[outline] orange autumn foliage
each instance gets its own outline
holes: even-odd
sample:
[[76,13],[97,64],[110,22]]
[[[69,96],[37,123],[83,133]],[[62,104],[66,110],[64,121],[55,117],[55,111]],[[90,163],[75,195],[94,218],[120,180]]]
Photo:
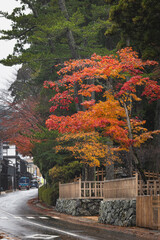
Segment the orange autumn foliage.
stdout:
[[[108,144],[104,144],[100,142],[100,136],[97,132],[93,131],[88,133],[83,132],[77,133],[66,133],[61,137],[58,138],[59,144],[56,148],[56,151],[59,152],[65,149],[66,150],[70,151],[76,159],[79,159],[81,163],[90,165],[91,167],[95,166],[100,167],[100,164],[107,165],[105,164],[109,165],[111,164],[115,161],[119,161],[119,158],[115,155],[113,149],[112,151],[112,146],[111,142]],[[69,144],[69,145],[64,147],[63,143],[65,142],[74,142],[74,145]],[[62,141],[62,145],[61,147],[61,143]]]
[[[129,150],[131,145],[132,146],[138,147],[154,134],[158,134],[160,131],[149,131],[145,128],[143,126],[145,122],[137,117],[133,119],[130,113],[132,108],[133,101],[141,101],[141,97],[146,97],[150,102],[160,99],[160,87],[156,81],[143,76],[144,71],[146,66],[153,66],[158,64],[154,61],[143,61],[139,58],[137,53],[130,48],[126,48],[117,52],[117,55],[105,56],[99,56],[95,54],[89,59],[72,60],[64,62],[64,66],[58,73],[62,78],[56,82],[45,82],[44,85],[46,88],[51,87],[57,92],[50,101],[54,104],[50,111],[54,113],[57,108],[68,109],[71,102],[74,101],[78,101],[74,95],[74,87],[77,83],[79,87],[78,95],[82,96],[83,101],[81,104],[87,109],[84,111],[80,111],[70,116],[57,116],[52,114],[46,122],[47,127],[50,129],[58,130],[59,132],[77,134],[78,132],[87,133],[92,133],[100,129],[103,136],[108,136],[117,145],[111,150]],[[97,101],[91,96],[95,92],[99,94],[103,91],[104,97],[102,101]],[[137,88],[139,86],[143,87],[142,90],[141,95],[138,95]],[[92,159],[90,154],[87,160]],[[98,156],[95,158],[98,160]],[[99,158],[101,158],[100,153]]]

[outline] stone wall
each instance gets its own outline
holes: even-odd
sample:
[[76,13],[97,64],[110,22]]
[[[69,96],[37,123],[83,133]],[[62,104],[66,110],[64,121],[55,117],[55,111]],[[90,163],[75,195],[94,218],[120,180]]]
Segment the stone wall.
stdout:
[[116,200],[110,200],[102,201],[100,205],[100,213],[99,222],[113,225],[122,226],[135,226],[136,224],[136,201],[135,199],[127,200],[128,199],[122,200],[118,199]]
[[75,216],[94,216],[99,215],[100,202],[103,200],[97,199],[58,199],[56,203],[56,210],[59,212],[64,213]]

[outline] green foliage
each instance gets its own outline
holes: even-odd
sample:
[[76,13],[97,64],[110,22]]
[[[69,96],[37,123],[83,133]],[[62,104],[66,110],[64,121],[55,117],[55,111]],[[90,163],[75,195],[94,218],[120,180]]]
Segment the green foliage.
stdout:
[[42,131],[41,132],[37,132],[34,134],[34,138],[39,140],[38,142],[36,141],[34,142],[34,146],[32,150],[33,159],[36,166],[37,165],[39,168],[41,173],[47,181],[49,183],[53,182],[52,181],[50,176],[49,175],[49,170],[55,166],[62,166],[67,164],[70,162],[74,161],[74,159],[71,155],[71,153],[62,151],[58,153],[56,152],[55,147],[59,144],[57,140],[57,137],[61,135],[56,131],[50,131],[46,128],[41,127]]
[[35,164],[39,167],[40,171],[45,178],[49,181],[48,173],[49,169],[53,167],[57,162],[61,161],[62,157],[57,154],[56,153],[54,149],[57,143],[56,139],[58,135],[59,134],[55,131],[50,131],[45,128],[41,129],[44,131],[40,132],[36,132],[35,134],[35,138],[40,140],[38,141],[40,142],[34,142],[34,147],[32,150],[33,157],[34,161]]
[[43,186],[39,188],[39,200],[40,200],[46,203],[46,204],[51,206],[56,204],[56,200],[58,199],[59,194],[59,190],[58,183],[55,183],[51,185],[46,184],[48,185],[43,185]]
[[[49,89],[44,89],[42,85],[45,80],[57,81],[58,77],[54,66],[57,64],[63,64],[64,61],[74,57],[68,38],[68,31],[72,32],[75,45],[75,50],[79,58],[86,58],[95,52],[101,55],[106,55],[110,52],[114,53],[114,49],[116,45],[120,48],[129,44],[143,56],[143,58],[148,58],[160,60],[160,49],[159,42],[160,34],[159,21],[160,4],[159,0],[115,0],[92,0],[65,0],[68,17],[67,19],[60,8],[57,0],[21,0],[21,7],[15,8],[11,14],[0,12],[0,15],[12,21],[12,29],[0,31],[1,35],[0,39],[10,40],[14,39],[17,41],[15,45],[14,52],[5,59],[1,60],[0,62],[5,65],[11,66],[15,64],[22,64],[22,67],[18,74],[16,81],[10,87],[10,92],[15,101],[23,100],[27,97],[32,96],[39,97],[39,105],[37,109],[43,118],[45,126],[45,121],[48,117],[51,104],[48,100],[53,96],[53,91]],[[54,148],[59,144],[57,141],[58,133],[54,131],[49,131],[42,127],[42,131],[33,134],[35,138],[40,140],[34,143],[33,153],[34,163],[39,167],[41,172],[49,183],[56,181],[68,181],[80,173],[81,167],[79,163],[74,160],[69,152],[62,151],[57,153]],[[154,128],[151,122],[154,115],[152,107],[155,109],[155,105],[147,108],[146,106],[140,107],[136,105],[134,111],[141,111],[141,115],[146,115],[150,129]],[[67,114],[70,115],[76,111],[74,103]],[[65,110],[57,110],[56,115],[66,115]],[[57,172],[51,172],[49,176],[49,170],[55,168]],[[103,138],[102,143],[109,141]],[[100,99],[102,95],[95,95]]]
[[42,199],[42,192],[46,189],[46,185],[42,185],[44,186],[39,187],[38,192],[38,196],[41,201]]
[[28,98],[29,97],[33,97],[39,94],[40,89],[40,85],[34,84],[36,83],[32,81],[32,78],[33,72],[27,64],[25,64],[18,70],[17,75],[17,77],[15,81],[11,84],[8,90],[11,94],[12,98],[13,96],[14,102],[18,102],[23,101],[23,100]]
[[[12,30],[1,30],[1,39],[5,39],[9,40],[14,39],[17,41],[15,45],[14,52],[0,62],[5,65],[11,66],[15,64],[23,64],[22,70],[25,71],[25,67],[31,70],[32,73],[27,80],[27,84],[23,84],[23,78],[18,78],[10,88],[11,93],[15,99],[21,99],[33,94],[36,96],[41,92],[40,106],[39,110],[44,119],[48,117],[47,115],[48,109],[44,110],[46,105],[49,109],[48,99],[50,99],[50,92],[41,90],[44,81],[47,80],[57,81],[57,75],[54,66],[59,63],[62,63],[68,59],[76,57],[72,52],[73,45],[68,38],[68,31],[71,31],[75,45],[76,56],[83,57],[87,57],[95,52],[102,55],[108,54],[109,50],[113,49],[116,45],[116,41],[113,37],[107,38],[104,33],[110,24],[108,21],[109,11],[109,6],[107,5],[105,0],[95,1],[65,0],[68,17],[66,17],[59,5],[59,0],[49,0],[45,1],[39,0],[29,1],[25,0],[21,0],[21,5],[19,8],[15,8],[11,14],[2,12],[0,12],[0,15],[12,21]],[[34,89],[34,94],[29,90]],[[58,114],[65,114],[63,111]],[[74,104],[73,106],[73,112],[75,109]]]
[[77,161],[73,161],[75,162],[71,162],[66,165],[60,166],[56,165],[56,166],[49,170],[49,174],[51,178],[53,183],[56,182],[69,182],[75,178],[75,176],[79,176],[81,174],[82,168],[82,164],[81,164]]
[[112,26],[105,32],[108,34],[119,31],[121,34],[121,40],[118,45],[119,48],[121,48],[128,45],[133,46],[135,50],[139,51],[143,58],[148,59],[154,59],[159,61],[160,51],[160,45],[159,41],[160,35],[160,30],[159,26],[160,18],[159,11],[160,13],[160,4],[159,0],[136,0],[138,1],[130,0],[121,0],[117,1],[106,1],[111,4],[110,16],[109,19],[112,23]]
[[[2,60],[2,64],[11,65],[19,63],[28,63],[36,72],[41,71],[45,67],[65,59],[73,57],[69,45],[66,33],[68,29],[72,31],[77,48],[78,54],[81,56],[90,56],[93,52],[106,54],[107,48],[106,38],[104,34],[108,26],[108,22],[109,8],[105,0],[98,1],[80,1],[66,0],[66,6],[69,19],[66,19],[58,4],[58,1],[53,0],[47,1],[47,4],[40,0],[32,1],[31,0],[29,5],[25,0],[21,0],[21,7],[14,9],[11,14],[1,12],[1,15],[12,21],[12,30],[1,30],[2,35],[0,39],[16,39],[17,41],[15,46],[13,55],[8,56],[7,60]],[[24,11],[27,7],[32,11],[25,13]],[[25,44],[29,44],[27,49],[25,48]]]

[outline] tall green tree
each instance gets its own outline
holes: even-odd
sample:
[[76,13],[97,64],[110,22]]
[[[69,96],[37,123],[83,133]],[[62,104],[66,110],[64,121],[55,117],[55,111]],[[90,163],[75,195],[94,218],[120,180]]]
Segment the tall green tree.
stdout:
[[[95,51],[101,51],[99,52],[107,51],[107,42],[104,34],[106,29],[108,26],[108,18],[109,8],[104,0],[98,1],[92,1],[54,0],[43,1],[39,0],[21,0],[21,8],[15,8],[11,14],[1,12],[1,15],[12,21],[12,29],[7,31],[1,31],[2,35],[1,39],[16,39],[17,41],[15,46],[13,55],[9,55],[7,59],[1,62],[7,65],[11,65],[17,63],[25,63],[27,62],[38,69],[42,68],[44,63],[51,65],[57,61],[64,60],[64,58],[77,58],[81,55],[84,56],[89,55]],[[29,43],[29,47],[25,50],[24,46]]]
[[[11,14],[0,11],[0,15],[12,21],[12,30],[1,30],[1,39],[9,40],[16,39],[17,41],[15,45],[13,54],[10,54],[7,58],[0,61],[3,64],[7,65],[22,64],[32,72],[30,81],[30,86],[34,88],[39,85],[39,90],[45,80],[56,80],[57,78],[56,72],[54,66],[57,64],[62,63],[66,60],[72,58],[88,57],[95,52],[101,54],[107,54],[109,50],[113,49],[116,45],[116,41],[114,37],[113,41],[104,34],[109,25],[108,21],[109,11],[109,7],[104,0],[97,1],[63,0],[18,0],[21,4],[19,8],[15,8]],[[22,88],[20,93],[17,92],[17,86],[19,86],[19,78],[11,87],[10,90],[15,97],[16,98],[15,94],[18,94],[18,99],[20,95],[25,97],[25,91],[22,95],[22,90],[26,91],[26,88]],[[46,98],[46,92],[42,90],[42,98]],[[75,95],[77,90],[75,85]]]
[[[39,168],[43,176],[47,181],[47,182],[51,183],[51,181],[58,182],[58,179],[56,179],[56,176],[53,180],[50,176],[49,172],[51,168],[55,169],[55,175],[57,175],[57,169],[58,171],[62,168],[61,172],[63,172],[63,173],[60,177],[64,182],[66,178],[68,181],[74,178],[74,173],[80,174],[81,170],[81,164],[74,159],[69,151],[63,151],[57,152],[55,148],[59,144],[57,138],[57,137],[61,135],[56,131],[49,131],[48,129],[44,128],[41,127],[41,131],[34,133],[34,137],[39,140],[34,143],[34,147],[32,149],[32,153],[34,161],[34,162]],[[64,173],[62,169],[66,169]],[[67,165],[69,165],[68,170],[67,169]],[[52,176],[53,174],[53,170],[52,171]],[[72,170],[71,168],[72,165]]]
[[159,26],[160,18],[160,4],[159,0],[115,0],[117,1],[110,0],[106,2],[111,4],[111,10],[110,8],[109,18],[112,24],[111,28],[107,30],[106,34],[110,34],[118,31],[121,35],[121,40],[118,45],[119,48],[126,46],[131,46],[140,53],[143,58],[148,59],[154,59],[160,61],[160,41],[159,43],[160,35],[160,30]]

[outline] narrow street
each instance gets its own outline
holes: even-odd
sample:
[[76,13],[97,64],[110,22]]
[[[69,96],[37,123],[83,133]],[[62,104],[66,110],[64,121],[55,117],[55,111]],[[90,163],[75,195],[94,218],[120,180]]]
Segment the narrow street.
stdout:
[[99,240],[103,239],[108,240],[139,240],[140,238],[133,235],[128,234],[121,232],[111,230],[101,229],[94,227],[85,226],[63,221],[56,216],[46,216],[34,211],[27,205],[27,200],[37,197],[37,189],[30,189],[29,191],[25,190],[6,194],[0,196],[0,227],[1,231],[11,236],[11,239],[44,239],[59,239],[70,240],[74,239],[95,240]]

